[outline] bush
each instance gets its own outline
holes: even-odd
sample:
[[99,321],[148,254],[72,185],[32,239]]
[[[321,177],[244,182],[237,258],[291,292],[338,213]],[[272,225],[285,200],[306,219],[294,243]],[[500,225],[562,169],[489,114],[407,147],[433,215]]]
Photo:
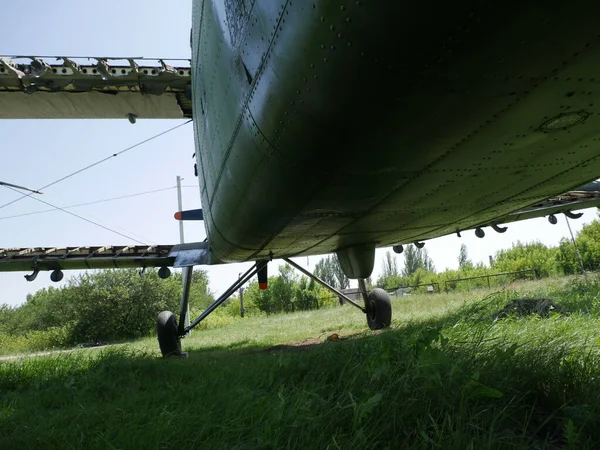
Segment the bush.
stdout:
[[[149,270],[141,277],[136,269],[126,270],[110,270],[86,273],[70,280],[68,284],[60,289],[52,288],[43,289],[28,298],[25,304],[17,308],[0,307],[0,333],[3,343],[12,348],[26,347],[32,350],[60,347],[99,341],[111,342],[147,336],[153,333],[158,313],[163,310],[178,311],[182,288],[181,274],[177,274],[166,280],[160,279],[155,270]],[[213,300],[208,288],[208,279],[204,271],[194,271],[192,280],[190,301],[192,308],[203,309]]]

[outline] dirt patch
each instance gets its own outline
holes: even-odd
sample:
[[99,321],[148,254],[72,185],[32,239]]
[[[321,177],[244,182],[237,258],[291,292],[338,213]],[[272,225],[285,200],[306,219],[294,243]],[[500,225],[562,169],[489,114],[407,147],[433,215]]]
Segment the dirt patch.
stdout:
[[359,332],[358,333],[348,334],[344,336],[338,333],[332,333],[325,336],[324,335],[317,337],[310,338],[299,341],[293,343],[276,345],[265,349],[264,352],[291,351],[297,352],[310,350],[316,346],[329,341],[336,342],[347,340],[363,333]]
[[509,316],[516,316],[521,317],[533,314],[537,314],[541,317],[548,317],[552,313],[558,313],[562,314],[566,312],[565,308],[547,299],[515,299],[508,304],[500,311],[494,315],[494,320],[505,318]]

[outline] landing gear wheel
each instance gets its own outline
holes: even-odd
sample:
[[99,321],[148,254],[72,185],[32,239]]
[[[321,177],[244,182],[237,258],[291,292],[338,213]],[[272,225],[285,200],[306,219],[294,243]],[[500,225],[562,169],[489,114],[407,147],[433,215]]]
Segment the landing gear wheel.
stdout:
[[160,348],[163,357],[176,356],[182,356],[180,339],[178,335],[178,331],[177,322],[174,314],[169,311],[163,311],[158,316],[156,324],[157,335]]
[[558,220],[556,216],[552,214],[548,217],[548,219],[549,223],[555,225],[557,224]]
[[368,301],[366,306],[367,312],[367,319],[368,325],[371,330],[376,330],[389,327],[391,323],[392,314],[392,310],[390,298],[387,292],[379,288],[377,288],[368,293]]

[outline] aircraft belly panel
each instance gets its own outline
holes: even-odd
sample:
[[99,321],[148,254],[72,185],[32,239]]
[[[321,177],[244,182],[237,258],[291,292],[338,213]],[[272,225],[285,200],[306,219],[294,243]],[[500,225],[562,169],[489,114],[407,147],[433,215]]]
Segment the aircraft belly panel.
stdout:
[[152,118],[163,119],[178,118],[183,119],[184,115],[175,94],[165,93],[159,96],[153,95],[143,95],[138,92],[120,92],[115,95],[109,95],[97,91],[72,93],[66,92],[37,92],[33,94],[28,94],[21,92],[3,92],[0,96],[0,119],[22,119],[29,118],[46,119],[50,118],[59,119],[85,118],[102,119],[126,118],[129,112],[141,118]]
[[213,32],[203,46],[198,72],[203,82],[194,84],[194,115],[203,103],[202,126],[197,129],[206,186],[202,206],[211,209],[207,225],[215,254],[223,260],[255,259],[273,252],[275,257],[331,252],[342,247],[370,242],[380,246],[431,238],[492,221],[513,211],[573,188],[600,175],[600,134],[598,74],[600,57],[596,19],[600,6],[592,3],[581,9],[562,4],[544,9],[518,3],[495,6],[463,2],[459,4],[354,2],[342,6],[323,1],[310,3],[258,0],[247,11],[246,31],[233,47],[222,15],[212,14]]

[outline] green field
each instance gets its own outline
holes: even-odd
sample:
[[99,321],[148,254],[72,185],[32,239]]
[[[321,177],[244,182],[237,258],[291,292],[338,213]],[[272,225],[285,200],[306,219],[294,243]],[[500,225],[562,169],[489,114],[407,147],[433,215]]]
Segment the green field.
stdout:
[[[590,276],[562,278],[513,285],[503,291],[411,296],[394,299],[394,319],[391,329],[376,333],[366,331],[364,315],[350,306],[259,318],[241,319],[220,327],[195,331],[183,344],[190,353],[188,360],[162,360],[154,338],[108,348],[81,350],[48,356],[19,358],[0,363],[0,449],[24,448],[149,449],[176,448],[236,449],[249,448],[347,449],[422,448],[458,449],[517,448],[551,449],[600,448],[600,278]],[[569,314],[492,319],[511,299],[545,297],[569,309]],[[337,340],[327,339],[334,333],[341,337]]]

